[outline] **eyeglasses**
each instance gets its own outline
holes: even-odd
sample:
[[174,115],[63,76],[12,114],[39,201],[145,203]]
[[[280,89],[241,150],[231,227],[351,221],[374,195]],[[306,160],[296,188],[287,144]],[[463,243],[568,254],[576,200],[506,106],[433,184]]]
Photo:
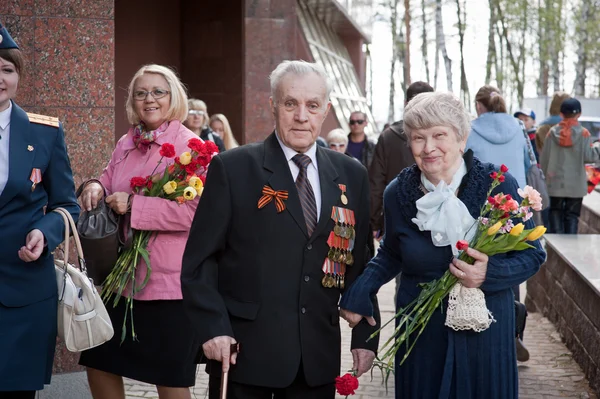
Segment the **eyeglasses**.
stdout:
[[346,146],[346,144],[342,143],[329,143],[329,147],[342,148]]
[[359,125],[364,123],[365,121],[364,119],[360,119],[358,120],[349,120],[349,123],[350,125],[359,124]]
[[196,115],[201,116],[205,115],[205,112],[201,110],[189,110],[188,113],[190,115]]
[[171,93],[169,91],[162,89],[155,89],[151,91],[140,90],[136,91],[134,91],[133,96],[133,98],[137,101],[144,101],[147,97],[149,93],[154,99],[160,99]]

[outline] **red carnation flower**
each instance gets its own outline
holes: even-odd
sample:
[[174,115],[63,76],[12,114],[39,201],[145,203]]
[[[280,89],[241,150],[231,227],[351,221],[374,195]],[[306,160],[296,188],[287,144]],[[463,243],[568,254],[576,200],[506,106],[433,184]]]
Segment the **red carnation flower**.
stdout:
[[490,175],[491,178],[495,180],[498,176],[498,173],[494,171],[494,173],[493,171]]
[[512,196],[509,194],[508,193],[505,197],[505,200],[508,201],[512,200]]
[[505,177],[506,176],[503,175],[499,176],[498,180],[500,181],[498,182],[502,182],[501,183],[505,181]]
[[500,168],[500,170],[502,173],[506,173],[508,171],[508,167],[506,165],[502,164]]
[[175,149],[173,145],[169,143],[163,143],[159,152],[162,157],[171,158],[175,157]]
[[142,187],[146,186],[146,178],[142,177],[132,177],[130,181],[130,185],[131,189],[136,189],[134,188]]
[[495,197],[490,196],[489,198],[488,196],[488,201],[492,206],[496,204],[496,202],[494,198]]
[[206,141],[204,144],[205,146],[205,150],[208,155],[211,155],[219,152],[218,147],[214,142],[210,141]]
[[189,165],[183,166],[183,167],[187,173],[188,174],[195,174],[196,171],[198,167],[196,163],[193,161],[188,164]]
[[193,138],[189,140],[188,145],[188,146],[192,151],[201,152],[204,145],[205,144],[201,139],[197,138]]
[[458,240],[456,244],[456,248],[461,251],[463,251],[469,248],[469,244],[467,241],[463,240]]
[[353,375],[347,372],[344,376],[340,377],[336,377],[335,382],[337,392],[341,395],[347,396],[355,394],[355,390],[358,389],[359,385],[358,379]]

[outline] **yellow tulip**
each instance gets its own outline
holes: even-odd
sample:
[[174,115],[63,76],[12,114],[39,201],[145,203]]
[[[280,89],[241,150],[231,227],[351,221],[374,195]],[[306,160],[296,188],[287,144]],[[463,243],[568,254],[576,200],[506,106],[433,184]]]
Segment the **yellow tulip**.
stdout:
[[197,192],[193,187],[189,186],[184,189],[183,195],[184,199],[189,201],[194,199],[197,195]]
[[192,156],[190,152],[184,152],[180,155],[179,160],[180,164],[185,166],[189,164],[190,164],[191,160],[192,160]]
[[177,183],[174,181],[168,181],[163,187],[163,191],[168,195],[172,194],[177,188]]
[[195,177],[191,177],[188,183],[190,187],[193,187],[197,192],[203,188],[203,184],[201,179],[199,177],[193,176]]
[[526,238],[527,241],[534,241],[540,238],[547,231],[546,227],[542,226],[537,226]]
[[488,229],[487,234],[489,236],[496,234],[502,226],[502,222],[498,222],[496,223]]
[[518,224],[514,226],[511,230],[509,234],[513,236],[518,236],[523,232],[524,228],[524,227],[523,223],[518,223]]

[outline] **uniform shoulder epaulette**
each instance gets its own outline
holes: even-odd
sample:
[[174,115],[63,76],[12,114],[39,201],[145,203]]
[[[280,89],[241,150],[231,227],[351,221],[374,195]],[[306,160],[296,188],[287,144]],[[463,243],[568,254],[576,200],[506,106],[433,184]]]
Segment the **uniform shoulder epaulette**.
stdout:
[[27,113],[30,122],[33,123],[41,124],[55,127],[59,127],[59,120],[58,118],[49,116],[31,113]]

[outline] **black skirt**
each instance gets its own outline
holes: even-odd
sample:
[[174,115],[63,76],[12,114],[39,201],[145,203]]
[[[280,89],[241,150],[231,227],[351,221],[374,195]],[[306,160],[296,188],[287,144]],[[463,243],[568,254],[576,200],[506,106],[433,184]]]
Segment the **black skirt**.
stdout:
[[121,298],[116,308],[112,308],[112,300],[107,307],[114,329],[114,337],[108,342],[98,347],[82,352],[79,364],[88,367],[151,384],[168,387],[190,387],[195,385],[196,367],[195,361],[200,347],[200,343],[189,320],[184,313],[183,302],[179,300],[134,301],[133,309],[135,330],[137,335],[137,341],[133,341],[131,335],[131,321],[127,322],[127,335],[123,343],[120,344],[126,303],[125,298]]

